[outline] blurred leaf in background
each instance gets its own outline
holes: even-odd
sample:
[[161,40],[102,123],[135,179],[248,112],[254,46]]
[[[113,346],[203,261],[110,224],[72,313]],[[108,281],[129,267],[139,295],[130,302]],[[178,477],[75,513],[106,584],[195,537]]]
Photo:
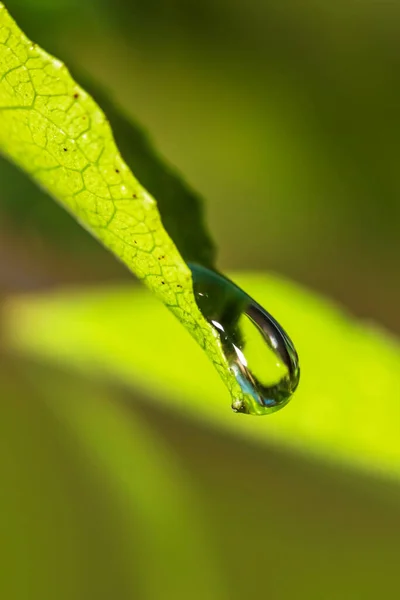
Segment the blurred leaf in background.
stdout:
[[400,345],[380,331],[356,322],[335,307],[312,294],[278,278],[257,274],[237,275],[233,278],[253,296],[270,308],[292,333],[302,361],[302,381],[289,406],[274,417],[265,419],[242,418],[229,412],[226,391],[204,358],[202,352],[157,302],[144,290],[136,290],[126,287],[55,294],[51,296],[26,296],[7,303],[4,310],[5,335],[8,345],[19,351],[94,374],[96,378],[107,377],[145,391],[171,408],[231,431],[238,435],[266,443],[277,442],[322,458],[396,477],[400,477]]

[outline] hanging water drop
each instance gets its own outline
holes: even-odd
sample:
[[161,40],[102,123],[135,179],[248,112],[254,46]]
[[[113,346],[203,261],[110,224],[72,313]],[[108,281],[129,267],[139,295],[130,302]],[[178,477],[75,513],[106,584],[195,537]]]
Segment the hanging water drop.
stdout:
[[231,371],[234,375],[242,391],[242,397],[234,400],[232,405],[233,411],[249,414],[262,415],[277,411],[287,404],[298,385],[300,376],[299,360],[295,347],[286,332],[270,314],[234,283],[222,275],[199,265],[189,263],[192,274],[195,299],[202,314],[218,333],[222,347]]

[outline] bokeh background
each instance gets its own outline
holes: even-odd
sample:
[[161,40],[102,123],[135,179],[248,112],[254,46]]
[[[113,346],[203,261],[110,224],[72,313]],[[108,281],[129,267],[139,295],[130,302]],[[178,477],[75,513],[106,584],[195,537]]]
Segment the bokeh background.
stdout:
[[[30,37],[71,66],[79,65],[109,92],[123,112],[146,128],[157,148],[204,197],[208,224],[218,247],[220,269],[274,271],[334,299],[355,316],[383,325],[392,335],[400,334],[399,142],[400,138],[400,6],[396,3],[348,0],[295,2],[204,0],[7,0],[8,9]],[[276,446],[261,448],[151,404],[143,393],[8,355],[3,349],[1,441],[5,485],[0,495],[3,516],[8,598],[227,598],[312,598],[316,599],[398,597],[396,570],[400,548],[399,488],[396,482],[295,455]],[[0,165],[0,292],[3,298],[31,291],[132,281],[130,274],[67,215],[4,160]],[[91,426],[88,408],[82,408],[78,423],[72,423],[68,405],[80,398],[105,418]],[[161,464],[132,459],[132,455],[163,456]],[[95,438],[104,451],[94,459],[88,448]],[[112,486],[135,479],[136,483],[117,494]],[[109,456],[131,456],[132,462],[112,464]],[[149,431],[142,449],[138,440],[141,431]],[[118,433],[121,423],[126,423],[126,440]],[[47,397],[60,406],[49,409]]]

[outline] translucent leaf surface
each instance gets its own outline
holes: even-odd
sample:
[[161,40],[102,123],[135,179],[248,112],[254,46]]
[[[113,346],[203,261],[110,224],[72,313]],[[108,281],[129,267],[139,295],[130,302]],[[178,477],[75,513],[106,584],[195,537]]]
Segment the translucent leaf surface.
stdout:
[[299,388],[290,404],[283,410],[268,418],[259,420],[231,413],[220,380],[208,364],[202,352],[179,327],[173,318],[144,291],[123,288],[31,298],[27,297],[9,303],[5,315],[9,343],[15,348],[81,369],[94,371],[99,376],[107,375],[148,391],[152,398],[198,419],[203,419],[237,434],[267,443],[273,441],[332,460],[400,476],[400,351],[398,343],[374,328],[354,321],[332,305],[293,285],[270,276],[253,274],[233,277],[242,287],[276,315],[292,333],[301,358],[302,376]]
[[166,304],[204,349],[227,385],[233,398],[241,399],[243,395],[237,382],[229,370],[217,335],[198,310],[193,294],[191,273],[162,224],[156,201],[139,183],[117,149],[108,120],[97,104],[73,79],[65,66],[29,40],[21,31],[5,9],[0,3],[0,151],[28,173],[70,212],[96,237],[122,261]]

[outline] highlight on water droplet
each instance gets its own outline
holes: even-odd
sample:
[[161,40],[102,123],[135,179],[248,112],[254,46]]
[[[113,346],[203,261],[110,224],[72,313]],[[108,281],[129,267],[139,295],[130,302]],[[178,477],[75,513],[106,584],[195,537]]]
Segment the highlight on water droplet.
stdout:
[[242,392],[241,397],[233,399],[232,408],[235,412],[257,415],[262,415],[274,412],[285,406],[298,386],[300,375],[299,359],[295,347],[288,335],[272,315],[229,279],[218,273],[196,264],[188,263],[192,273],[194,294],[198,306],[204,317],[214,328],[220,337],[221,345],[231,371],[234,375]]

